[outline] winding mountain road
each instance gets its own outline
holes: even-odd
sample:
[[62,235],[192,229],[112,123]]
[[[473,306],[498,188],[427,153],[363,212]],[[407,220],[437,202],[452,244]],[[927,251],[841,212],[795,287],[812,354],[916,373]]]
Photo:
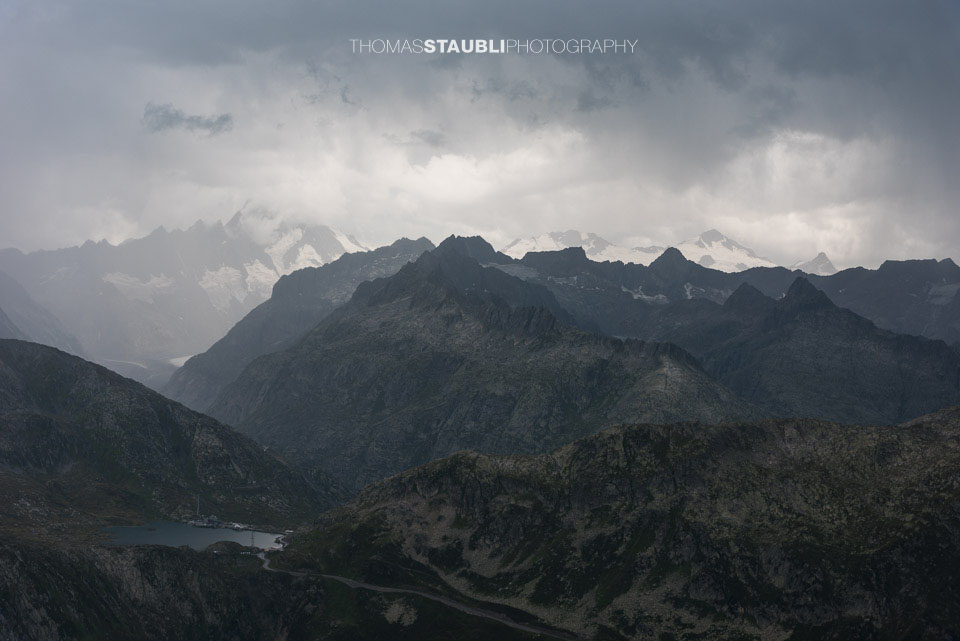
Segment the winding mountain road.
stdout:
[[282,573],[298,577],[314,576],[337,581],[353,589],[363,589],[381,593],[396,594],[408,594],[421,597],[441,604],[457,610],[466,614],[491,620],[520,631],[566,641],[579,641],[579,637],[567,632],[516,622],[505,615],[494,611],[479,608],[462,603],[448,597],[419,590],[375,585],[340,576],[301,571],[282,570],[270,567],[270,560],[263,552],[258,555],[263,561],[263,569],[272,572]]

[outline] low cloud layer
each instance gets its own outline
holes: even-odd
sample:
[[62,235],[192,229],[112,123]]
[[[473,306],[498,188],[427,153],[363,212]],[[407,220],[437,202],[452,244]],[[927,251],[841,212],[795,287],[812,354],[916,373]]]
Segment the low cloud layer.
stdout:
[[[875,265],[885,258],[960,256],[960,185],[956,179],[960,157],[960,11],[954,2],[905,3],[883,0],[801,3],[733,0],[720,7],[712,2],[602,2],[589,8],[574,0],[473,3],[425,2],[319,3],[174,2],[152,5],[105,1],[44,4],[15,2],[0,11],[0,82],[14,90],[0,93],[1,243],[27,248],[54,247],[100,237],[117,240],[155,228],[225,218],[248,202],[290,218],[326,222],[372,245],[407,236],[480,233],[496,243],[556,229],[579,228],[627,245],[668,244],[714,227],[782,263],[827,252],[839,266]],[[603,37],[640,39],[636,55],[444,56],[359,55],[350,53],[349,37]]]
[[169,104],[162,104],[158,105],[151,102],[145,106],[142,120],[143,126],[148,132],[155,133],[178,129],[204,132],[209,135],[214,135],[222,133],[231,129],[233,125],[233,118],[228,112],[214,116],[207,116],[189,115]]

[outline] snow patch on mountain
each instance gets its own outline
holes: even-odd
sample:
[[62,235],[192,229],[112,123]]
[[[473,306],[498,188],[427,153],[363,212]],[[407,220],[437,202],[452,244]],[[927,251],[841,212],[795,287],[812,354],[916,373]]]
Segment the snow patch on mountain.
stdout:
[[285,266],[284,259],[285,254],[297,244],[303,236],[303,230],[299,228],[293,228],[284,233],[272,244],[264,249],[264,252],[271,258],[275,271],[280,275],[287,273]]
[[239,269],[227,266],[223,266],[216,270],[207,270],[198,283],[205,291],[213,306],[220,312],[227,312],[235,302],[242,303],[249,293],[244,276]]
[[262,299],[266,299],[271,295],[273,286],[278,279],[277,272],[266,265],[258,259],[243,264],[246,275],[246,286],[251,293]]
[[652,296],[644,293],[642,287],[639,287],[635,290],[629,289],[621,285],[622,291],[628,293],[636,300],[642,300],[648,303],[655,304],[665,304],[669,303],[669,298],[661,293]]
[[312,245],[306,244],[298,249],[297,255],[292,264],[288,266],[288,271],[290,272],[309,267],[319,267],[325,263],[322,257]]
[[[658,245],[639,247],[628,247],[614,244],[593,233],[584,233],[573,229],[563,232],[552,232],[533,237],[515,239],[500,251],[518,260],[529,252],[557,251],[572,247],[582,247],[589,258],[595,261],[615,261],[648,265],[662,254],[667,247]],[[709,268],[727,272],[737,272],[756,267],[777,267],[776,263],[759,255],[753,250],[726,236],[714,228],[695,237],[674,245],[687,259]],[[799,269],[811,274],[828,275],[837,271],[825,254],[821,253],[811,261],[791,265],[791,269]]]
[[103,281],[116,287],[126,299],[148,303],[155,303],[156,295],[170,289],[175,285],[175,281],[163,274],[152,276],[148,279],[142,280],[138,277],[121,272],[110,272],[102,276]]
[[370,249],[360,244],[352,237],[342,233],[335,231],[335,239],[341,244],[344,253],[354,253],[359,252],[368,251]]
[[776,263],[758,255],[754,251],[727,237],[713,228],[692,239],[687,240],[675,246],[687,259],[696,262],[702,266],[726,272],[737,272],[756,267],[777,267]]

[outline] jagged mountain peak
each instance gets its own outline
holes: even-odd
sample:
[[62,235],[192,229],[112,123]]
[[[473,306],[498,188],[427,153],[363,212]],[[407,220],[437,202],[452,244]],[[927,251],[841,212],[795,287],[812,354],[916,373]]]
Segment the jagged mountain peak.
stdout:
[[284,276],[275,284],[270,298],[241,319],[229,332],[206,351],[188,360],[163,389],[164,394],[200,411],[205,411],[222,387],[231,381],[255,358],[289,347],[336,309],[348,301],[360,284],[394,275],[405,265],[436,248],[429,239],[422,237],[416,240],[402,238],[389,245],[367,252],[348,253],[325,265],[301,269]]
[[[519,259],[528,253],[556,251],[576,246],[582,247],[589,258],[598,262],[609,261],[647,265],[664,251],[665,247],[657,245],[630,248],[616,245],[593,233],[585,233],[575,230],[568,230],[564,232],[553,232],[534,237],[516,239],[503,249],[504,253]],[[698,236],[674,245],[687,259],[706,267],[727,272],[738,272],[754,267],[775,267],[774,263],[715,229],[709,229]]]
[[738,243],[729,239],[719,231],[715,229],[711,229],[704,232],[699,235],[699,240],[705,244],[722,243],[726,241],[733,244],[734,246],[741,247]]
[[674,247],[668,247],[659,257],[650,264],[650,267],[658,270],[669,269],[676,269],[687,268],[691,263],[680,250]]
[[810,281],[803,277],[797,277],[793,282],[780,302],[782,306],[787,306],[791,308],[836,308],[834,304],[825,293],[814,286]]
[[417,260],[407,264],[393,277],[359,284],[351,302],[369,305],[389,304],[402,297],[412,295],[416,305],[434,306],[441,300],[447,301],[453,298],[473,305],[515,308],[542,308],[558,320],[566,324],[573,324],[573,319],[548,289],[540,285],[528,283],[493,266],[489,266],[489,262],[513,261],[508,257],[496,252],[482,238],[449,237],[434,250],[423,253]]
[[742,283],[728,298],[722,306],[729,311],[756,313],[766,311],[776,304],[774,300],[764,294],[757,288],[747,283]]
[[929,259],[885,260],[876,271],[879,276],[901,284],[911,283],[915,286],[924,287],[946,283],[957,282],[960,278],[960,268],[951,258],[941,260]]
[[567,248],[557,251],[535,252],[528,252],[520,261],[523,265],[534,268],[548,268],[550,272],[556,274],[572,275],[590,266],[591,262],[584,249],[580,246]]
[[438,255],[454,252],[470,257],[482,264],[496,263],[500,264],[513,262],[512,258],[495,250],[486,240],[479,236],[465,237],[451,235],[439,244],[436,250]]
[[829,258],[825,253],[821,251],[812,259],[808,261],[800,261],[791,266],[792,269],[801,271],[805,273],[823,276],[830,276],[838,271]]

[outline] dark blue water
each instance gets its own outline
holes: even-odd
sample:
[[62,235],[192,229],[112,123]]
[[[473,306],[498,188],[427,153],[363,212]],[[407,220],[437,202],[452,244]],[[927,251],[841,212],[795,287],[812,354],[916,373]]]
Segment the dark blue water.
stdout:
[[[265,549],[278,549],[282,546],[274,541],[280,534],[255,531],[238,531],[227,528],[197,528],[185,523],[158,521],[142,526],[120,526],[104,528],[114,537],[107,545],[127,545],[150,544],[178,547],[185,545],[197,550],[202,550],[214,543],[221,541],[232,541],[248,546],[252,545]],[[254,540],[251,544],[251,534]]]

